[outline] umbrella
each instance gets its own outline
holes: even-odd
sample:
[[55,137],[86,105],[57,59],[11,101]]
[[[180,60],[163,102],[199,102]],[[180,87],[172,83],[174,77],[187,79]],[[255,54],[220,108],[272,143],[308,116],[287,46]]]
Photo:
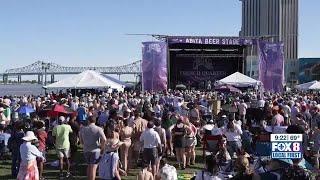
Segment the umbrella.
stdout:
[[52,117],[56,117],[60,115],[58,114],[70,115],[74,115],[77,113],[70,108],[66,106],[57,104],[53,104],[55,105],[50,105],[46,107],[41,110],[40,109],[39,115],[47,116]]
[[232,92],[236,92],[240,93],[242,91],[240,90],[239,89],[234,87],[230,85],[221,85],[223,86],[216,87],[215,90],[219,91]]
[[17,114],[29,114],[34,112],[36,111],[32,108],[28,106],[23,106],[19,108],[18,108],[17,112],[19,113]]

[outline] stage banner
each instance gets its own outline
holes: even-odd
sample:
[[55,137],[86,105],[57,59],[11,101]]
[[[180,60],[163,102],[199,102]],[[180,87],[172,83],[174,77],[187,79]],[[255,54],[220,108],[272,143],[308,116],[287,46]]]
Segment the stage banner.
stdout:
[[263,84],[265,90],[273,92],[283,92],[284,76],[284,46],[282,42],[280,43],[272,43],[264,41],[260,41],[258,42],[259,64],[259,79]]
[[168,44],[197,44],[216,45],[250,45],[254,44],[254,40],[252,39],[248,39],[237,37],[212,37],[206,36],[208,37],[189,36],[168,36],[167,39]]
[[143,42],[142,53],[142,72],[143,86],[143,90],[153,91],[157,91],[166,90],[167,88],[167,46],[166,42]]

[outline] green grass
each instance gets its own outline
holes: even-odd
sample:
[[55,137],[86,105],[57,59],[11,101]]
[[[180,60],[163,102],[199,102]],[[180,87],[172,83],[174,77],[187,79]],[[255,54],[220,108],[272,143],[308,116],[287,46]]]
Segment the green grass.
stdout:
[[[71,173],[73,174],[73,178],[70,179],[78,179],[76,180],[86,179],[86,164],[85,164],[82,152],[78,152],[76,155],[76,165],[71,168]],[[181,170],[177,169],[178,170],[178,174],[192,174],[195,172],[199,171],[203,166],[204,161],[202,157],[202,152],[200,148],[197,148],[197,151],[196,164],[194,165],[190,168],[186,168],[185,170]],[[0,179],[2,180],[6,180],[13,179],[11,176],[11,160],[7,157],[6,160],[0,160]],[[43,174],[46,179],[58,179],[59,171],[57,168],[51,167],[49,163],[47,163],[45,166],[44,170],[44,174]],[[126,177],[122,176],[122,179],[127,180],[137,179],[136,178],[137,173],[138,175],[139,170],[140,169],[131,169]],[[54,150],[50,150],[47,155],[47,162],[52,162],[53,161],[57,159],[56,155]],[[169,164],[174,165],[178,164],[174,158],[170,158],[169,160]]]

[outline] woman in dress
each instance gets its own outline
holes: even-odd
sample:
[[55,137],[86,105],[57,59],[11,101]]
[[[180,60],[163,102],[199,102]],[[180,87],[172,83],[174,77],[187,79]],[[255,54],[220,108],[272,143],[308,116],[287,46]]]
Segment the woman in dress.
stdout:
[[186,163],[185,145],[185,142],[186,126],[183,122],[182,117],[179,117],[172,131],[173,141],[174,146],[176,153],[177,160],[179,164],[179,166],[182,170],[185,169]]
[[21,161],[19,171],[17,178],[19,180],[39,180],[39,173],[37,165],[37,161],[36,158],[41,158],[43,162],[45,159],[42,155],[42,153],[38,150],[36,146],[32,145],[32,143],[38,140],[34,133],[32,131],[28,131],[24,137],[21,139],[24,141],[20,148]]
[[195,126],[187,119],[189,118],[185,118],[185,123],[187,128],[186,129],[186,148],[186,161],[187,167],[190,167],[190,165],[194,165],[195,163],[195,155],[196,157],[195,151],[195,147],[197,143],[196,136],[197,130]]
[[165,129],[166,133],[166,142],[167,142],[166,146],[166,150],[164,151],[166,154],[167,155],[174,156],[173,151],[172,134],[171,132],[172,128],[176,122],[177,120],[175,119],[177,119],[176,115],[171,115],[171,113],[167,112],[169,113],[165,113],[162,117],[162,122],[161,120],[162,125],[160,126]]
[[128,125],[128,119],[124,119],[123,122],[123,126],[125,126],[121,129],[120,134],[121,141],[125,142],[124,143],[120,148],[121,158],[121,162],[123,163],[123,167],[124,171],[127,171],[128,169],[128,157],[129,149],[131,145],[131,137],[133,132],[133,128],[129,126]]

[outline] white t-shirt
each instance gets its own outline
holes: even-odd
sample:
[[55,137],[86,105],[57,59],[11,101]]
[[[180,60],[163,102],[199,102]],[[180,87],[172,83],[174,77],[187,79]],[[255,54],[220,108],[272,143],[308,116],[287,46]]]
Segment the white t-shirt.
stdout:
[[242,103],[238,105],[239,113],[241,115],[245,115],[246,114],[246,110],[248,107],[246,103]]
[[161,179],[166,180],[177,180],[177,172],[175,167],[167,164],[159,170],[159,172]]
[[204,171],[199,171],[196,176],[195,180],[222,180],[226,178],[221,174],[219,172],[217,175],[213,175],[208,172]]

